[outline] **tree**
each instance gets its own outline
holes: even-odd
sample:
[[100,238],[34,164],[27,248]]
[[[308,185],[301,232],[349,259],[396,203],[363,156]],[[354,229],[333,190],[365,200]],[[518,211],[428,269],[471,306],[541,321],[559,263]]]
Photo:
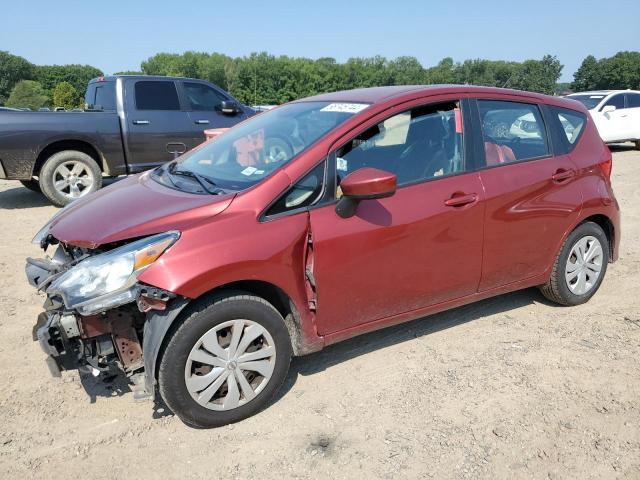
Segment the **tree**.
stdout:
[[593,55],[588,55],[583,61],[581,65],[574,74],[574,80],[571,86],[572,90],[577,91],[595,90],[600,82],[598,78],[599,74],[599,67],[598,62]]
[[6,103],[7,107],[21,108],[25,107],[36,110],[49,104],[49,98],[41,84],[32,80],[22,80],[16,84],[12,90]]
[[6,101],[13,87],[21,80],[33,79],[35,66],[22,57],[16,56],[4,51],[0,51],[0,106]]
[[88,83],[91,79],[104,75],[101,70],[89,65],[68,64],[70,65],[59,65],[39,66],[35,67],[35,78],[51,96],[55,87],[62,82],[66,82],[72,85],[76,91],[84,93]]
[[66,109],[66,110],[70,110],[74,108],[78,105],[79,101],[77,90],[70,83],[66,82],[61,82],[54,88],[53,93],[53,107],[62,107]]

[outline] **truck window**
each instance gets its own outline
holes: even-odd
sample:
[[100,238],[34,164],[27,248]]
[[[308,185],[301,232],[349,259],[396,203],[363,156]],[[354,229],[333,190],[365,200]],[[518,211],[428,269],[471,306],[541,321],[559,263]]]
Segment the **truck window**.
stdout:
[[192,110],[197,111],[214,111],[219,105],[223,101],[228,99],[211,87],[203,84],[192,82],[184,82],[184,90]]
[[115,89],[115,82],[100,82],[98,83],[92,83],[88,86],[85,97],[85,108],[89,110],[95,110],[114,111],[116,110]]
[[137,110],[180,110],[180,106],[177,92],[174,81],[138,81],[135,85],[135,101]]

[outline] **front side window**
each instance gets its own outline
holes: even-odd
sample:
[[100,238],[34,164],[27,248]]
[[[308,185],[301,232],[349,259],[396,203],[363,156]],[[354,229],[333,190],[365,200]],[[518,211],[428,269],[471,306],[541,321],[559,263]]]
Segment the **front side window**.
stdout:
[[[396,174],[398,185],[413,183],[464,171],[461,112],[458,102],[447,102],[438,104],[425,106],[397,114],[369,128],[338,149],[336,153],[336,166],[338,185],[345,176],[363,167],[373,167]],[[336,195],[340,196],[339,188]]]
[[545,129],[541,114],[537,105],[517,102],[490,100],[478,100],[484,144],[486,164],[490,166],[548,156],[549,152]]
[[617,94],[607,99],[603,107],[610,106],[615,106],[617,110],[618,109],[623,109],[625,108],[624,101],[624,95],[622,94]]
[[180,105],[174,81],[138,81],[135,85],[135,101],[137,110],[180,110]]
[[222,101],[227,100],[227,99],[211,87],[203,84],[192,82],[184,82],[184,91],[188,101],[192,110],[197,111],[212,111],[219,107]]
[[[290,103],[253,117],[224,133],[213,141],[191,151],[182,156],[177,163],[171,162],[160,169],[162,174],[154,177],[160,181],[167,176],[189,172],[194,173],[218,187],[227,190],[242,190],[255,185],[274,171],[286,164],[326,134],[369,106],[361,103],[323,102],[310,101]],[[297,201],[292,197],[289,201],[290,207]]]

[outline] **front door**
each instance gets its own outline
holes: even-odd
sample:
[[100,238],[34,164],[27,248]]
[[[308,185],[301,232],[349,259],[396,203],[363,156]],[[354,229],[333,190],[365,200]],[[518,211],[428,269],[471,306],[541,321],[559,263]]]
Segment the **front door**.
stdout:
[[354,216],[346,219],[337,215],[333,204],[309,210],[314,257],[313,271],[317,296],[317,320],[319,333],[323,335],[475,293],[479,284],[482,252],[483,193],[478,174],[466,171],[459,101],[448,100],[435,104],[425,105],[394,113],[362,131],[335,151],[334,166],[338,185],[336,196],[340,197],[339,180],[352,172],[366,166],[390,171],[398,176],[398,189],[394,195],[385,199],[361,201]]
[[126,87],[127,121],[126,145],[127,149],[127,162],[131,173],[148,169],[173,159],[178,154],[183,153],[200,143],[195,141],[188,112],[181,108],[175,82],[171,80],[140,80],[133,82],[128,82]]

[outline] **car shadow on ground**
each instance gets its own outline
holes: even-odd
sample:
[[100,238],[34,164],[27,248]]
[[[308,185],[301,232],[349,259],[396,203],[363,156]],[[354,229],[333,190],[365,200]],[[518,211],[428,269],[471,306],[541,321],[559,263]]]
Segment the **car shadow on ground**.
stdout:
[[[30,190],[23,186],[17,181],[15,181],[15,187],[0,192],[0,209],[15,209],[34,208],[48,206],[52,206],[48,199],[44,197],[41,193]],[[118,177],[112,178],[103,178],[103,187],[110,185],[121,179],[127,177]]]
[[271,403],[275,403],[287,393],[294,385],[298,375],[308,376],[326,370],[335,365],[392,345],[396,345],[466,323],[477,320],[483,317],[500,313],[505,313],[523,306],[539,303],[552,306],[558,306],[545,299],[536,287],[498,296],[443,312],[359,336],[327,347],[321,351],[310,355],[294,358],[291,365],[288,376],[283,386]]

